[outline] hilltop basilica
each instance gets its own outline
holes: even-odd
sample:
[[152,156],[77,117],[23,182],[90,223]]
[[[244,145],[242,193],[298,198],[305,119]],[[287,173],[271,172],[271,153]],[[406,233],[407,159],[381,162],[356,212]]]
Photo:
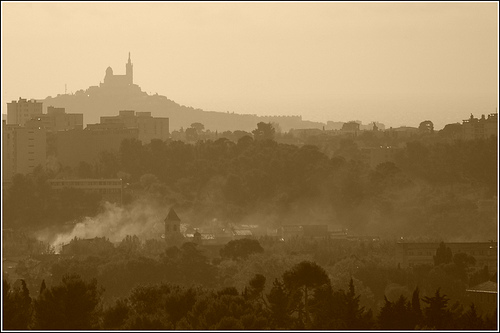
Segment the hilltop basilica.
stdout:
[[135,87],[140,88],[133,83],[133,65],[130,56],[130,51],[129,53],[128,61],[126,64],[126,75],[115,75],[112,68],[108,67],[106,70],[106,74],[104,78],[104,82],[100,84],[100,88],[108,89],[119,88],[131,87]]

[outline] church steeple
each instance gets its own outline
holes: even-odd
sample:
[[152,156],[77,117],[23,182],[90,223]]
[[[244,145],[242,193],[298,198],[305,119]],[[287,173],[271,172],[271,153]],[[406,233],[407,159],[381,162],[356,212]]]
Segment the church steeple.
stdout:
[[133,65],[131,61],[130,51],[129,53],[128,62],[126,65],[126,74],[129,84],[133,84]]

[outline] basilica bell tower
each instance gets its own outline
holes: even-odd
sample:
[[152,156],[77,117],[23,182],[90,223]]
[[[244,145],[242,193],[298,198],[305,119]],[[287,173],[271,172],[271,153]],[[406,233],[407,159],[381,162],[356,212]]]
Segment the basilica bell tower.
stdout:
[[128,63],[127,61],[126,68],[126,75],[129,84],[133,84],[133,65],[131,61],[130,53],[129,51]]

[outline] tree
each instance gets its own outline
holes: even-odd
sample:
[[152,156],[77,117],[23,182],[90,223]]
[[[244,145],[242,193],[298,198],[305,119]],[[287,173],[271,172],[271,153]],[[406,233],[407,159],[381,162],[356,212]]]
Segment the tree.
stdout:
[[12,289],[8,281],[4,279],[3,282],[3,329],[8,330],[27,330],[31,321],[32,305],[32,301],[24,279],[20,280],[22,286]]
[[192,142],[196,142],[198,139],[199,135],[196,129],[194,128],[187,128],[185,132],[186,138],[187,141]]
[[274,140],[275,130],[272,124],[270,123],[259,122],[257,125],[257,129],[256,129],[252,131],[255,140]]
[[402,294],[396,302],[392,302],[388,301],[386,297],[384,297],[385,303],[380,312],[379,317],[379,324],[381,329],[392,329],[407,330],[411,330],[415,328],[415,324],[412,318],[412,313],[411,304]]
[[483,266],[483,269],[477,271],[472,274],[469,279],[469,287],[473,287],[489,280],[490,280],[490,276],[488,266],[484,265],[486,266]]
[[202,123],[196,122],[191,124],[191,128],[194,128],[196,130],[197,134],[203,133],[202,132],[205,128],[205,127]]
[[417,286],[413,292],[412,297],[411,304],[411,308],[413,316],[413,321],[415,325],[419,324],[422,320],[422,313],[420,304],[419,287]]
[[102,328],[108,330],[116,330],[122,328],[128,317],[131,310],[126,300],[118,299],[113,306],[106,309],[103,313],[103,317]]
[[294,301],[295,305],[295,309],[298,313],[299,318],[299,322],[303,323],[306,328],[311,326],[309,303],[310,298],[313,294],[314,290],[324,285],[330,285],[330,281],[324,269],[315,263],[310,261],[303,261],[290,269],[283,274],[283,281],[291,297],[295,297]]
[[475,307],[474,303],[472,303],[469,308],[462,316],[460,322],[461,320],[461,325],[460,329],[469,330],[477,330],[484,329],[484,323],[482,319],[478,314]]
[[425,319],[425,323],[429,328],[440,329],[446,329],[449,324],[450,311],[447,308],[447,304],[449,300],[445,295],[440,295],[440,289],[438,288],[435,293],[434,297],[425,297],[421,300],[429,306],[424,309]]
[[244,239],[233,240],[229,242],[220,250],[220,254],[222,258],[235,260],[240,259],[247,259],[249,255],[257,253],[262,253],[264,250],[260,244],[258,240],[253,239],[243,238]]
[[287,328],[290,320],[290,316],[288,300],[288,295],[286,291],[285,286],[283,282],[277,279],[276,278],[270,291],[267,295],[267,300],[268,300],[271,319],[271,324],[274,329],[283,329]]
[[421,122],[419,126],[419,131],[423,132],[424,133],[433,133],[434,131],[434,129],[432,121],[428,120]]
[[344,310],[343,317],[347,329],[366,329],[370,328],[371,324],[371,312],[369,311],[365,313],[364,307],[360,307],[359,303],[360,295],[356,296],[353,278],[351,277],[349,284],[349,288],[348,292],[343,292],[343,305]]
[[450,248],[446,246],[444,242],[441,242],[437,250],[436,251],[436,255],[433,256],[434,261],[434,265],[437,266],[441,264],[447,264],[451,262],[453,257],[452,252]]
[[62,280],[62,284],[44,290],[40,296],[35,300],[34,305],[35,314],[34,317],[34,328],[40,330],[90,330],[97,327],[97,322],[96,311],[100,302],[100,298],[103,290],[97,287],[97,279],[86,282],[76,275],[65,275]]

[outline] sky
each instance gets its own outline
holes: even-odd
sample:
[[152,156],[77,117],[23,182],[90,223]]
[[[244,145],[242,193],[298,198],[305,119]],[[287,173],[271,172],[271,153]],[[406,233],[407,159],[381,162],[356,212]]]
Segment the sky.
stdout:
[[111,65],[115,74],[124,74],[129,51],[134,65],[134,82],[148,93],[164,95],[180,104],[206,110],[264,115],[302,115],[303,119],[323,122],[361,120],[364,124],[377,120],[388,126],[418,126],[421,121],[431,120],[438,129],[449,123],[460,122],[470,116],[498,112],[498,4],[494,2],[419,3],[293,2],[237,2],[231,3],[171,2],[167,3],[109,2],[28,3],[3,1],[2,6],[2,111],[6,112],[6,103],[21,97],[41,99],[59,94],[75,92],[103,82],[106,68]]

